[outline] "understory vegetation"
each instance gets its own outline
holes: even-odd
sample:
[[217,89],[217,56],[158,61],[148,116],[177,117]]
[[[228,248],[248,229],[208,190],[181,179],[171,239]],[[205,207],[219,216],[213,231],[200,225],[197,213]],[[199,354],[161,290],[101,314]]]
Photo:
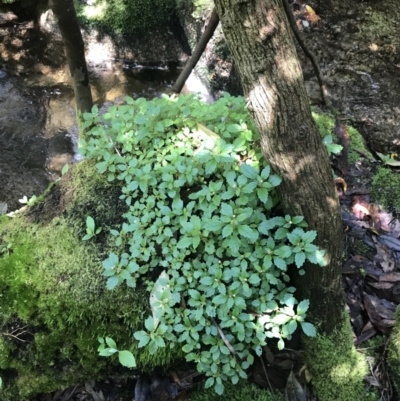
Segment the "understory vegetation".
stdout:
[[[306,260],[323,266],[323,252],[312,244],[317,232],[305,230],[306,224],[301,216],[281,216],[274,188],[280,184],[280,178],[272,174],[260,151],[257,132],[245,108],[244,99],[225,96],[207,107],[193,96],[165,97],[151,101],[127,99],[128,105],[112,106],[103,116],[99,116],[96,109],[84,115],[83,130],[92,127],[80,142],[80,150],[87,159],[96,159],[98,172],[105,175],[109,182],[119,181],[122,188],[122,197],[129,209],[122,216],[125,222],[109,231],[115,238],[116,251],[102,261],[109,291],[122,284],[132,288],[145,284],[149,292],[152,315],[145,320],[145,330],[134,332],[134,338],[152,354],[160,348],[179,346],[186,355],[186,360],[195,362],[198,370],[208,376],[206,387],[214,387],[217,393],[222,394],[225,381],[238,382],[240,377],[247,378],[246,370],[254,360],[253,352],[260,356],[268,338],[276,338],[280,349],[284,348],[284,339],[289,338],[299,326],[306,335],[315,335],[315,328],[304,320],[309,301],[298,302],[293,295],[295,288],[290,286],[287,268],[293,263],[304,275],[303,265]],[[222,336],[224,328],[230,333]]]
[[[130,372],[118,363],[146,372],[158,366],[168,369],[176,363],[192,363],[207,377],[206,385],[213,393],[221,394],[248,377],[246,371],[266,343],[274,342],[280,349],[297,329],[309,336],[316,335],[316,328],[305,320],[309,301],[296,299],[287,272],[288,265],[296,265],[300,274],[306,273],[302,268],[306,260],[323,265],[323,251],[313,245],[316,231],[308,231],[302,217],[282,215],[275,190],[281,179],[272,173],[260,151],[258,133],[245,108],[244,99],[225,94],[220,100],[207,106],[194,96],[164,97],[150,101],[127,98],[127,104],[111,107],[101,116],[96,107],[84,116],[80,149],[86,159],[71,169],[41,197],[36,199],[25,214],[12,220],[1,218],[0,290],[3,302],[0,317],[1,342],[0,375],[5,383],[2,396],[5,401],[21,400],[89,379],[108,377],[110,373],[122,375]],[[351,345],[351,339],[343,339],[343,350],[332,349],[330,339],[318,337],[316,353],[326,353],[330,366],[311,366],[310,370],[317,378],[313,386],[328,399],[345,400],[350,391],[356,397],[363,392],[362,379],[366,372],[363,357],[356,353],[352,361],[342,359]],[[314,114],[330,153],[340,150],[332,141],[332,117]],[[324,385],[325,379],[341,389],[332,397]],[[270,392],[254,396],[269,401]]]
[[237,383],[265,343],[273,338],[281,349],[297,328],[309,335],[315,335],[315,328],[305,320],[308,301],[297,302],[286,272],[288,264],[296,264],[301,275],[304,260],[322,264],[322,252],[312,244],[316,232],[307,231],[302,216],[281,216],[275,190],[281,179],[271,173],[257,146],[258,135],[246,111],[243,98],[234,98],[226,94],[221,100],[207,107],[193,96],[156,99],[152,101],[128,99],[128,105],[113,106],[100,118],[96,109],[85,115],[84,129],[91,127],[81,142],[81,148],[87,159],[73,168],[23,215],[12,220],[2,218],[1,230],[2,245],[6,250],[0,257],[2,308],[0,312],[1,345],[0,374],[4,382],[2,400],[24,400],[36,394],[53,391],[84,380],[125,372],[117,357],[103,358],[98,355],[98,336],[133,354],[138,371],[149,371],[156,366],[169,367],[185,358],[208,376],[207,385],[222,394],[225,382]]

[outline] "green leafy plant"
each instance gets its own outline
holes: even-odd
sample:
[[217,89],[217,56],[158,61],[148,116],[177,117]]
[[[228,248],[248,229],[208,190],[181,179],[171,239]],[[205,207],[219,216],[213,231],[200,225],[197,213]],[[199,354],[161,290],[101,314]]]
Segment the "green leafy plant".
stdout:
[[124,350],[118,350],[117,345],[113,339],[109,337],[99,337],[98,340],[100,344],[98,348],[99,355],[109,357],[113,355],[118,354],[119,361],[123,366],[127,367],[132,368],[136,367],[136,361],[133,355],[130,351]]
[[23,196],[23,198],[19,199],[19,202],[23,204],[25,204],[29,206],[33,206],[38,200],[37,196],[35,195],[32,196],[32,197],[28,199],[27,196]]
[[87,216],[86,223],[86,235],[81,239],[87,241],[88,240],[92,238],[98,234],[102,231],[102,228],[100,227],[96,228],[94,220],[91,216]]
[[329,156],[332,154],[336,154],[340,153],[343,148],[341,145],[333,143],[333,140],[332,135],[328,135],[324,137],[323,141],[327,149]]
[[302,216],[281,215],[276,189],[282,179],[272,173],[261,153],[258,133],[245,108],[244,99],[225,95],[212,105],[204,104],[194,96],[164,97],[150,101],[128,98],[126,105],[112,106],[103,116],[99,115],[97,107],[84,115],[83,129],[88,130],[80,141],[80,148],[83,155],[96,161],[98,171],[121,186],[121,197],[129,207],[122,225],[111,230],[118,251],[111,253],[103,262],[104,274],[107,278],[107,288],[111,290],[124,282],[131,288],[144,284],[150,293],[151,315],[146,319],[144,329],[134,333],[134,338],[152,353],[165,346],[180,346],[185,353],[187,361],[193,361],[199,370],[207,376],[206,387],[213,387],[218,394],[223,393],[225,380],[234,383],[247,376],[246,371],[268,340],[275,337],[280,349],[299,326],[307,336],[315,336],[315,327],[306,321],[308,300],[299,302],[294,296],[295,288],[289,285],[288,265],[294,265],[302,275],[305,261],[324,266],[324,252],[313,245],[317,232],[306,230],[307,225]]

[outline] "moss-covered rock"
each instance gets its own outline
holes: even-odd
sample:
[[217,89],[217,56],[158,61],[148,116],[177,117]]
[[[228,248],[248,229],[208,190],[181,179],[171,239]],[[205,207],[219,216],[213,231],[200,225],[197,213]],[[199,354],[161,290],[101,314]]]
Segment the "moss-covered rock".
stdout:
[[85,217],[91,215],[99,226],[117,225],[126,206],[119,201],[120,188],[103,181],[88,162],[82,162],[50,190],[42,202],[29,209],[27,213],[7,222],[3,217],[0,226],[1,243],[11,243],[11,251],[0,256],[0,294],[2,302],[0,317],[0,375],[5,383],[1,400],[21,401],[39,393],[48,392],[87,380],[124,372],[116,359],[108,359],[98,356],[98,336],[111,335],[121,349],[129,349],[134,353],[139,369],[145,371],[157,366],[169,366],[181,356],[178,351],[165,348],[153,356],[132,344],[132,332],[142,328],[144,314],[149,315],[148,294],[139,289],[132,290],[123,285],[113,291],[107,291],[102,273],[101,259],[112,248],[105,236],[99,235],[92,241],[81,241],[85,228]]
[[[323,138],[329,135],[333,136],[333,142],[338,144],[338,139],[335,133],[335,119],[333,115],[328,113],[322,113],[318,108],[314,108],[312,114],[315,121],[319,129],[320,133]],[[363,138],[357,129],[349,125],[346,125],[347,130],[350,137],[349,147],[348,152],[348,159],[349,163],[355,163],[360,157],[360,155],[355,149],[361,150],[372,158],[372,154],[366,149]]]
[[395,326],[392,332],[391,338],[388,349],[388,364],[390,371],[390,375],[392,382],[394,385],[398,395],[400,395],[400,308],[397,308],[396,317],[396,321]]
[[386,209],[394,207],[398,210],[400,210],[400,175],[389,168],[382,167],[378,167],[377,171],[373,178],[371,188],[371,193],[372,199]]

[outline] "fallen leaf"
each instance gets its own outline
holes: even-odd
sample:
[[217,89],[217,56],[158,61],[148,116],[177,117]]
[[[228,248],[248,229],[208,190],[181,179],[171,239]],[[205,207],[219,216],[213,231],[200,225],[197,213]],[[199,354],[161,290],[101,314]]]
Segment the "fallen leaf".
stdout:
[[390,334],[391,329],[394,325],[395,319],[395,305],[383,299],[368,294],[364,292],[363,294],[364,298],[364,303],[368,316],[370,319],[373,326],[384,334]]
[[393,271],[395,268],[395,263],[391,256],[391,252],[390,252],[389,248],[380,241],[379,237],[373,236],[372,239],[375,245],[375,246],[377,253],[374,257],[374,260],[379,263],[382,269],[385,273]]
[[285,401],[306,401],[306,395],[302,387],[296,378],[292,370],[288,378],[285,390]]
[[306,10],[305,15],[306,17],[309,22],[316,25],[317,24],[320,22],[320,18],[315,12],[311,6],[307,5],[306,4],[305,9]]
[[160,308],[160,302],[156,294],[158,293],[162,293],[165,289],[169,288],[169,284],[165,285],[164,283],[169,281],[169,277],[165,270],[161,272],[161,273],[156,281],[150,294],[150,297],[149,301],[151,309],[153,314],[154,324],[154,329],[156,329],[159,323],[159,319],[155,316],[159,315],[155,312]]

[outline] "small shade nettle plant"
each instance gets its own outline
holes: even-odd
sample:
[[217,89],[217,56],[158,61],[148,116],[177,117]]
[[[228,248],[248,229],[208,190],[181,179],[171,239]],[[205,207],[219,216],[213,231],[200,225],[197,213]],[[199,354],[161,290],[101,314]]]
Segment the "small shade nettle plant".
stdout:
[[[103,261],[104,273],[107,278],[107,288],[111,290],[124,283],[130,287],[145,285],[150,293],[151,315],[145,320],[143,330],[133,333],[140,347],[147,347],[153,354],[161,347],[181,346],[187,360],[196,363],[198,370],[207,376],[206,387],[213,387],[221,395],[226,379],[236,384],[241,377],[246,378],[246,370],[270,338],[276,338],[280,349],[299,326],[307,336],[315,336],[315,327],[306,321],[308,300],[298,301],[294,296],[295,289],[289,284],[288,265],[295,265],[301,275],[305,261],[324,266],[323,252],[313,244],[317,232],[305,230],[307,226],[302,216],[282,216],[279,211],[276,190],[282,179],[272,173],[261,153],[257,131],[245,108],[244,99],[225,95],[212,105],[204,104],[194,96],[164,97],[152,100],[126,98],[128,104],[110,107],[101,117],[96,107],[84,116],[83,129],[87,131],[79,145],[85,158],[96,159],[98,172],[107,175],[108,181],[117,181],[121,187],[121,195],[130,209],[123,215],[124,223],[110,231],[120,252],[113,252]],[[106,353],[103,340],[100,350]]]

